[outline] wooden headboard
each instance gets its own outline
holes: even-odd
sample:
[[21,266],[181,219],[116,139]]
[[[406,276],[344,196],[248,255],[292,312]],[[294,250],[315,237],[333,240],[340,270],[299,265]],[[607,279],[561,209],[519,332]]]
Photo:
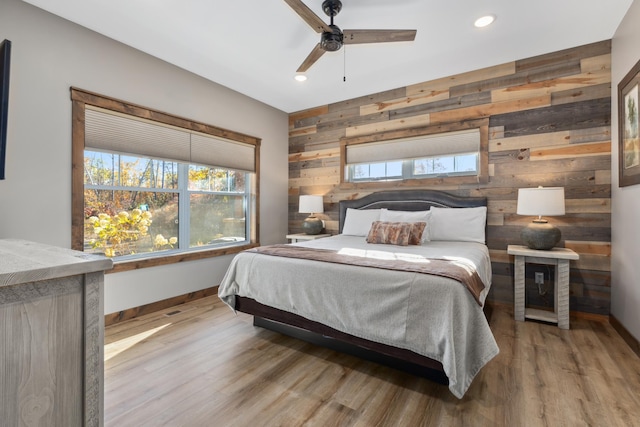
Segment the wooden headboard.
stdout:
[[462,197],[435,190],[403,190],[401,191],[384,191],[373,193],[356,200],[344,200],[339,202],[339,232],[342,233],[347,208],[358,209],[374,209],[385,208],[391,210],[418,211],[428,210],[433,206],[439,207],[458,208],[487,206],[487,199],[484,197]]

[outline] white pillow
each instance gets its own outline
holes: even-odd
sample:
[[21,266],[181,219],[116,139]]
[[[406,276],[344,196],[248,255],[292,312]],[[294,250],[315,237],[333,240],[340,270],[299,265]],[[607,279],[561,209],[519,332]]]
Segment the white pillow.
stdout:
[[430,237],[432,241],[463,241],[485,243],[485,232],[487,208],[483,207],[467,208],[443,208],[431,207],[431,220]]
[[361,236],[367,236],[374,221],[379,221],[381,209],[361,209],[363,210],[347,208],[346,215],[343,227],[342,234],[346,235]]
[[402,211],[390,210],[383,208],[380,215],[380,221],[387,222],[406,222],[410,223],[419,222],[423,222],[427,223],[423,232],[421,242],[424,243],[430,241],[430,235],[431,211],[428,210],[424,211]]

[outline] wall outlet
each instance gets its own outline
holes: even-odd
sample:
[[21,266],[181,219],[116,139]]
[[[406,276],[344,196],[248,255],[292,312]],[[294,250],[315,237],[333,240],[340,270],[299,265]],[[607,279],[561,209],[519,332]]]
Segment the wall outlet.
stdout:
[[535,284],[539,285],[543,285],[544,283],[544,273],[542,272],[535,272]]

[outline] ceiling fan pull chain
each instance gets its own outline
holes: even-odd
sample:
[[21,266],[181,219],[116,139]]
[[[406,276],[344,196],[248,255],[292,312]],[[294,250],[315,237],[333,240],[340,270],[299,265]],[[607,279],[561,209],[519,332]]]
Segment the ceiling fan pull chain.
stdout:
[[343,49],[343,82],[346,82],[346,46],[344,46]]

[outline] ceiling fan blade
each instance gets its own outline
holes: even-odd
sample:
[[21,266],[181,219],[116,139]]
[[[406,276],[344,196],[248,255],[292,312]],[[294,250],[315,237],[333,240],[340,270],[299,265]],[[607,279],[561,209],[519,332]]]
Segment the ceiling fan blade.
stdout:
[[300,73],[305,72],[326,52],[321,47],[320,43],[318,43],[307,57],[300,66],[296,71]]
[[343,32],[344,36],[343,41],[344,44],[354,44],[377,43],[389,42],[412,41],[414,40],[417,32],[417,30],[344,30]]
[[308,7],[300,0],[284,0],[294,11],[318,33],[328,32],[332,31],[330,27]]

